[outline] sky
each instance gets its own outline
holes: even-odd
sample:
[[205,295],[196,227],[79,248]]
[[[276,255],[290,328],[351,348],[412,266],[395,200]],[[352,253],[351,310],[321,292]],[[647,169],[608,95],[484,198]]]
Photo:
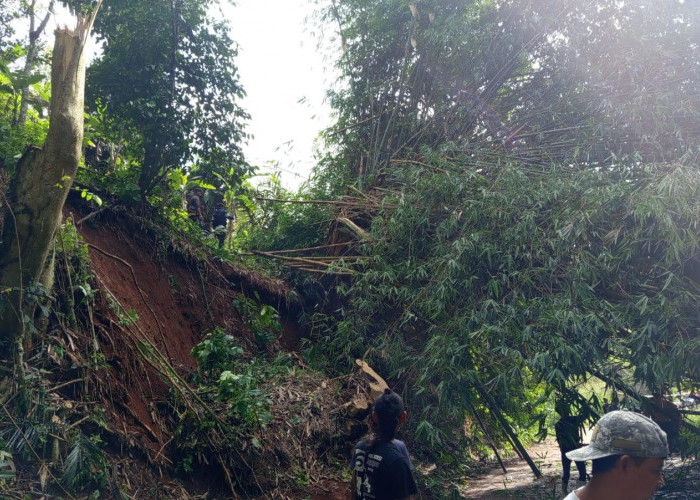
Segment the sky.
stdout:
[[[313,33],[313,24],[305,22],[314,9],[308,0],[235,0],[235,7],[223,0],[221,12],[232,28],[231,37],[238,44],[239,52],[237,59],[238,77],[248,96],[238,103],[252,116],[246,131],[253,136],[243,148],[248,162],[259,167],[259,173],[279,173],[283,187],[294,191],[307,179],[314,164],[314,143],[320,131],[331,124],[330,108],[325,102],[325,92],[334,82],[332,63],[324,61]],[[49,35],[59,24],[72,26],[74,22],[64,9],[58,8],[59,16],[46,28]]]
[[[236,0],[236,7],[226,7],[224,14],[232,26],[231,36],[239,45],[238,65],[240,81],[248,94],[241,104],[252,117],[247,131],[255,136],[244,149],[248,162],[263,167],[260,171],[280,170],[283,187],[294,190],[307,178],[314,163],[314,141],[321,130],[331,124],[329,106],[324,103],[325,92],[333,83],[332,71],[328,69],[333,64],[325,62],[317,47],[311,23],[304,23],[314,8],[305,0]],[[278,162],[278,169],[267,167],[272,162]]]

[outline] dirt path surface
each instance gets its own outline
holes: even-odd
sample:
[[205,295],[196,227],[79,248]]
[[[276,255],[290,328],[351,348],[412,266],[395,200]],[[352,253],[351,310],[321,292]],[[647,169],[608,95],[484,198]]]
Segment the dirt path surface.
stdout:
[[[525,461],[516,456],[505,460],[506,474],[497,464],[483,476],[468,480],[460,492],[463,499],[518,499],[527,500],[562,499],[565,495],[560,480],[562,472],[558,445],[553,437],[530,446],[527,451],[542,473],[542,477],[537,480]],[[675,500],[700,499],[700,492],[697,487],[700,483],[700,464],[684,461],[677,455],[672,455],[666,462],[664,469],[665,485],[654,495],[653,499],[671,499]],[[580,487],[584,484],[577,481],[578,473],[573,463],[569,485],[569,491]],[[590,475],[590,462],[587,469]]]
[[[461,490],[462,497],[468,499],[495,499],[512,498],[525,499],[558,498],[563,497],[560,481],[561,471],[559,449],[556,442],[553,438],[549,438],[542,442],[531,445],[527,451],[542,473],[541,479],[536,479],[529,465],[523,460],[516,456],[504,460],[506,474],[498,465],[484,476],[468,480]],[[575,488],[577,474],[574,468],[569,486]]]

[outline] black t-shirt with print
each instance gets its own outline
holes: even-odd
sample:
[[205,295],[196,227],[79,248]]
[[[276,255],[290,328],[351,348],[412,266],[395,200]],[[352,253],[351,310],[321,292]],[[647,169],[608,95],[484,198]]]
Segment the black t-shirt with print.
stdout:
[[363,440],[356,445],[351,466],[355,471],[355,489],[357,498],[363,500],[389,500],[402,499],[418,492],[411,470],[409,463],[405,456],[392,442],[382,441],[376,441],[373,446],[370,440]]

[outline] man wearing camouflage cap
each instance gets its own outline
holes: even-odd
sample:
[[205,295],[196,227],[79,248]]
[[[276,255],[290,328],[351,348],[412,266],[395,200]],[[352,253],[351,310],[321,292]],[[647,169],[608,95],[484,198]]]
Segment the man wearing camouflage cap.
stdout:
[[641,500],[650,498],[658,488],[664,484],[662,473],[663,462],[668,454],[668,446],[666,434],[654,421],[640,414],[628,411],[613,411],[602,416],[592,431],[590,445],[568,452],[565,456],[574,461],[592,461],[592,479],[583,487],[570,493],[564,500]]

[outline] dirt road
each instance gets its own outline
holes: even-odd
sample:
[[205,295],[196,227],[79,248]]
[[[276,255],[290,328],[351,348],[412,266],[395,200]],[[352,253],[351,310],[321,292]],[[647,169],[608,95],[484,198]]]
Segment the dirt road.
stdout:
[[[553,438],[549,438],[543,442],[531,445],[527,450],[542,472],[542,478],[536,479],[526,462],[518,457],[503,460],[508,472],[504,472],[497,464],[485,475],[466,481],[460,492],[462,498],[487,500],[496,499],[542,500],[546,499],[555,500],[561,499],[565,496],[561,484],[561,465],[558,445]],[[700,499],[698,488],[700,481],[700,464],[684,461],[677,455],[672,455],[666,462],[664,469],[665,485],[655,494],[654,499],[675,500]],[[575,489],[583,484],[576,481],[578,474],[572,463],[571,479],[569,483],[569,489]]]
[[[561,472],[559,449],[556,442],[552,437],[540,443],[536,443],[529,447],[528,452],[541,471],[543,478],[535,479],[533,472],[525,461],[516,456],[505,460],[506,473],[498,466],[482,477],[467,480],[460,493],[465,499],[502,499],[506,498],[529,499],[562,498],[562,490],[560,482]],[[569,487],[575,487],[576,482],[572,480]],[[572,473],[573,478],[577,477],[575,469]]]

